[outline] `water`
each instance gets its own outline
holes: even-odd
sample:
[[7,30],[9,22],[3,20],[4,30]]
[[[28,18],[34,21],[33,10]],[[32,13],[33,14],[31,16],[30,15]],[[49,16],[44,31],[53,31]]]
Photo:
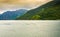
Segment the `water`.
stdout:
[[60,21],[0,21],[0,37],[60,37]]

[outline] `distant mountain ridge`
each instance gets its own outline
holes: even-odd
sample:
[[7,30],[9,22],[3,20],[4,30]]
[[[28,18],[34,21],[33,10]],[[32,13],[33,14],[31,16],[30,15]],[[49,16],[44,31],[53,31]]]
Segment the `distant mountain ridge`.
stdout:
[[20,10],[13,11],[9,11],[5,12],[2,14],[0,14],[0,20],[13,20],[22,15],[26,13],[28,11],[25,9],[18,9]]
[[16,19],[19,20],[59,20],[60,18],[60,0],[53,0],[55,1],[48,2],[48,3],[41,6],[35,9],[29,11],[25,14],[18,18]]

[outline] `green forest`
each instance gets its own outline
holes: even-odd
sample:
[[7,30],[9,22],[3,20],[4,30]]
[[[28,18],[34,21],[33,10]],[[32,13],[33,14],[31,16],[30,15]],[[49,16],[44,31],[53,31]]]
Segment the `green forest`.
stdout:
[[16,20],[60,20],[60,1],[58,1],[54,0],[54,1],[49,2],[35,9],[30,10],[25,14],[21,16],[16,18]]

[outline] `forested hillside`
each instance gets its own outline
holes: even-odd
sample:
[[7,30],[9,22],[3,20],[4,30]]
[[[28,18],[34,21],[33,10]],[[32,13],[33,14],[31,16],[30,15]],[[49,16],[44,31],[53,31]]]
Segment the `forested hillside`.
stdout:
[[17,18],[17,20],[60,20],[60,0],[53,0],[55,1],[48,2],[48,3],[41,6],[35,9],[29,11],[25,14],[22,16]]

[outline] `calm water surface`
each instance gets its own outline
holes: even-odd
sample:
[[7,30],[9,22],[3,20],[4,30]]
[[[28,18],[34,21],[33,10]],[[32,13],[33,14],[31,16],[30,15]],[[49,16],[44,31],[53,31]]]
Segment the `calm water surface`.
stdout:
[[60,21],[0,21],[0,37],[60,37]]

